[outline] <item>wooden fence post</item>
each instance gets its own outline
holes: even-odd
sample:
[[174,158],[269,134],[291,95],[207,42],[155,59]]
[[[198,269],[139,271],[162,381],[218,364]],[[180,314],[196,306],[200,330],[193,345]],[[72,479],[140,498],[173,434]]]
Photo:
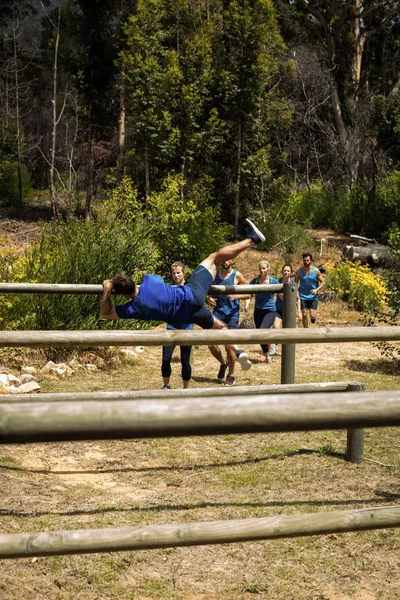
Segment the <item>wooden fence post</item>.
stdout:
[[[362,462],[364,454],[364,428],[351,428],[347,430],[347,446],[346,459],[350,462],[358,464]],[[365,391],[365,384],[349,384],[348,391],[352,391],[356,392]]]
[[[283,283],[283,328],[296,328],[296,302],[297,286],[293,283]],[[294,383],[295,377],[295,344],[282,344],[281,377],[281,384],[290,384]]]

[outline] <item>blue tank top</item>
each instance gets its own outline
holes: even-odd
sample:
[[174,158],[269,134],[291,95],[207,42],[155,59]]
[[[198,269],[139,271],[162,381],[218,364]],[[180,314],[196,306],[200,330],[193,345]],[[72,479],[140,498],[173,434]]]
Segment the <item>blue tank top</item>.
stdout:
[[[214,309],[213,313],[217,318],[220,316],[222,317],[231,316],[237,313],[240,314],[240,300],[238,299],[231,300],[226,295],[217,296],[217,303]],[[219,272],[218,270],[213,283],[215,285],[235,285],[235,278],[237,270],[233,269],[231,274],[225,279],[223,279],[219,276]]]
[[[280,313],[282,313],[283,309],[283,302],[281,298],[277,295],[275,304],[276,306],[276,311]],[[293,279],[291,279],[290,278],[289,283],[294,283]],[[279,283],[282,283],[282,278],[278,279]]]
[[318,278],[316,268],[312,266],[310,274],[305,274],[302,268],[300,268],[299,273],[299,279],[300,281],[299,290],[300,300],[312,300],[318,296],[311,294],[311,290],[318,288]]
[[[272,311],[276,310],[274,298],[274,293],[259,293],[255,295],[255,309],[262,309]],[[278,284],[279,282],[276,278],[269,278],[268,284]],[[259,276],[250,281],[251,285],[255,284],[259,284]]]

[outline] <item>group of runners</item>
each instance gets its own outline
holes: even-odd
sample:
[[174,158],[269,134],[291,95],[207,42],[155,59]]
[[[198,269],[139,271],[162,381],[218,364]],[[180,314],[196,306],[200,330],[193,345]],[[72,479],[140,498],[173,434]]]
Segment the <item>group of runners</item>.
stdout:
[[[210,296],[208,300],[209,308],[205,304],[211,285],[238,285],[246,283],[244,276],[233,267],[234,259],[243,251],[256,246],[265,240],[264,234],[248,218],[246,236],[242,241],[227,246],[208,256],[193,272],[188,282],[186,282],[186,267],[181,261],[171,264],[171,273],[174,284],[169,286],[157,275],[145,275],[141,285],[137,286],[128,275],[118,274],[111,280],[104,281],[100,310],[102,317],[109,319],[133,319],[151,321],[165,321],[168,329],[193,329],[195,324],[205,329],[235,329],[239,327],[240,301],[246,300],[245,309],[247,313],[253,295],[222,295],[215,298]],[[274,284],[292,282],[298,283],[297,306],[297,316],[307,328],[310,321],[315,324],[319,290],[325,285],[322,274],[312,263],[312,255],[306,252],[303,256],[303,264],[294,275],[290,264],[284,264],[280,279],[270,278],[270,264],[265,259],[258,263],[258,275],[249,284]],[[264,292],[255,294],[254,321],[256,328],[282,328],[283,308],[282,294]],[[220,364],[217,378],[227,386],[234,386],[236,359],[244,371],[253,366],[246,352],[235,345],[226,344],[225,352],[217,345],[208,346],[210,351]],[[163,389],[170,390],[171,361],[175,346],[167,346],[163,348],[161,369],[163,380]],[[183,387],[187,389],[191,376],[191,346],[180,346]],[[269,364],[276,352],[274,345],[261,344],[265,364]],[[110,296],[112,291],[129,298],[128,303],[113,306]]]

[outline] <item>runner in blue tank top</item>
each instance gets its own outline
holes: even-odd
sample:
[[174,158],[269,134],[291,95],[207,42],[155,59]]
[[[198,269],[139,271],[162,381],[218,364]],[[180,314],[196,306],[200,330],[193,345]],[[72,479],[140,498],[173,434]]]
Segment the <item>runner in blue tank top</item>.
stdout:
[[[255,294],[255,299],[254,320],[256,328],[266,329],[272,327],[274,323],[276,315],[276,310],[274,298],[274,293],[270,292],[264,292],[262,293]],[[275,284],[279,283],[277,279],[269,277],[268,273],[270,268],[269,262],[267,260],[263,260],[258,263],[259,275],[251,280],[249,284]],[[267,365],[272,362],[272,358],[269,354],[270,347],[266,344],[260,344],[265,357],[264,361]],[[247,309],[250,301],[246,301],[246,309]]]
[[[162,360],[161,371],[163,379],[163,385],[162,389],[166,390],[170,389],[170,378],[172,371],[171,366],[171,362],[175,346],[163,346],[162,351]],[[188,388],[192,372],[190,361],[192,346],[180,346],[181,372],[184,390]],[[186,268],[183,262],[177,261],[171,265],[171,274],[175,285],[185,285]],[[181,327],[186,330],[193,330],[193,324],[187,324]],[[167,323],[167,330],[172,330],[177,329],[172,325]]]
[[324,279],[320,271],[312,265],[312,256],[309,252],[302,255],[303,261],[303,266],[296,272],[295,281],[299,286],[299,292],[302,315],[302,322],[304,327],[308,329],[308,314],[310,314],[311,323],[316,323],[316,312],[318,304],[318,293],[325,283]]
[[[220,380],[224,380],[227,369],[229,372],[223,385],[230,386],[234,385],[235,381],[234,373],[236,356],[244,370],[250,369],[252,364],[249,360],[246,352],[233,345],[225,345],[226,361],[220,347],[216,345],[210,345],[209,349],[213,356],[218,360],[221,365],[217,377]],[[241,296],[235,295],[220,295],[214,298],[210,296],[209,300],[209,304],[214,307],[213,314],[217,319],[225,323],[229,329],[235,329],[239,327],[240,305],[240,300]],[[246,283],[243,275],[238,271],[232,268],[233,260],[228,260],[220,265],[213,283],[216,285],[237,285]]]
[[[274,329],[281,329],[283,325],[283,293],[278,293],[276,296],[276,315],[275,320],[273,326]],[[291,277],[292,273],[292,266],[287,263],[282,266],[282,277],[279,278],[279,283],[294,283],[294,281]],[[300,304],[300,299],[298,291],[297,294],[296,302],[297,314],[297,318],[300,319],[302,318]],[[269,355],[272,356],[275,354],[275,345],[273,345],[273,351],[269,350]]]

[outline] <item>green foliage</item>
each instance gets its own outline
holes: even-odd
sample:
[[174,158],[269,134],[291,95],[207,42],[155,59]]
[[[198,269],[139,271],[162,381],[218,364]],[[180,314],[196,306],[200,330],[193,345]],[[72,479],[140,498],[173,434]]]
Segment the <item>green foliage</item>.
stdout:
[[292,217],[310,227],[330,227],[337,231],[349,231],[370,237],[379,238],[387,236],[391,224],[400,222],[400,205],[398,199],[400,195],[400,171],[394,171],[391,175],[381,178],[371,190],[359,185],[355,185],[351,187],[344,186],[334,189],[328,184],[320,181],[312,185],[307,189],[296,192],[292,192],[288,200]]
[[[141,215],[140,206],[135,193],[128,179],[124,179],[120,185],[110,193],[110,197],[96,217],[88,221],[71,215],[64,221],[54,221],[42,226],[40,237],[25,261],[20,279],[29,282],[101,284],[104,279],[109,278],[118,272],[126,272],[139,280],[143,273],[155,269],[157,260],[157,253],[150,239],[151,230]],[[132,321],[102,321],[99,312],[99,297],[91,295],[45,295],[27,295],[11,300],[13,306],[8,308],[13,320],[2,323],[7,329],[16,326],[22,329],[92,329],[108,327],[132,328]],[[138,323],[137,327],[147,326]]]
[[384,281],[380,275],[372,273],[368,267],[364,266],[357,262],[343,261],[338,264],[328,262],[326,266],[328,274],[327,282],[327,286],[344,300],[352,303],[356,310],[367,312],[372,315],[376,315],[381,313],[388,294],[386,286]]
[[219,207],[212,207],[209,203],[209,191],[206,182],[195,186],[183,196],[184,181],[182,175],[170,175],[159,193],[153,193],[149,195],[148,200],[149,211],[148,218],[152,226],[154,234],[154,242],[158,250],[161,274],[169,275],[171,263],[177,260],[181,260],[190,268],[194,268],[211,253],[223,245],[231,234],[232,230],[230,226],[222,223]]
[[[18,166],[16,162],[9,160],[3,160],[0,164],[0,205],[19,205],[19,189]],[[21,184],[22,200],[24,201],[29,200],[32,191],[30,177],[28,170],[22,163],[21,166]]]
[[303,226],[290,218],[288,203],[284,201],[283,197],[284,191],[281,186],[281,182],[276,182],[276,192],[275,197],[282,196],[281,202],[276,201],[265,208],[263,205],[260,209],[252,210],[249,214],[250,218],[260,225],[261,229],[265,235],[266,239],[261,248],[269,249],[276,248],[283,256],[285,260],[290,261],[298,253],[309,251],[312,249],[314,243],[312,239],[305,230]]
[[[375,318],[370,318],[365,320],[365,324],[370,326],[380,324],[388,326],[398,326],[400,317],[400,227],[397,225],[391,229],[388,242],[391,247],[392,254],[395,258],[395,263],[393,267],[384,273],[384,277],[387,288],[387,299],[388,309],[384,313],[379,315]],[[389,342],[379,342],[373,344],[378,348],[383,356],[400,363],[400,346]]]

